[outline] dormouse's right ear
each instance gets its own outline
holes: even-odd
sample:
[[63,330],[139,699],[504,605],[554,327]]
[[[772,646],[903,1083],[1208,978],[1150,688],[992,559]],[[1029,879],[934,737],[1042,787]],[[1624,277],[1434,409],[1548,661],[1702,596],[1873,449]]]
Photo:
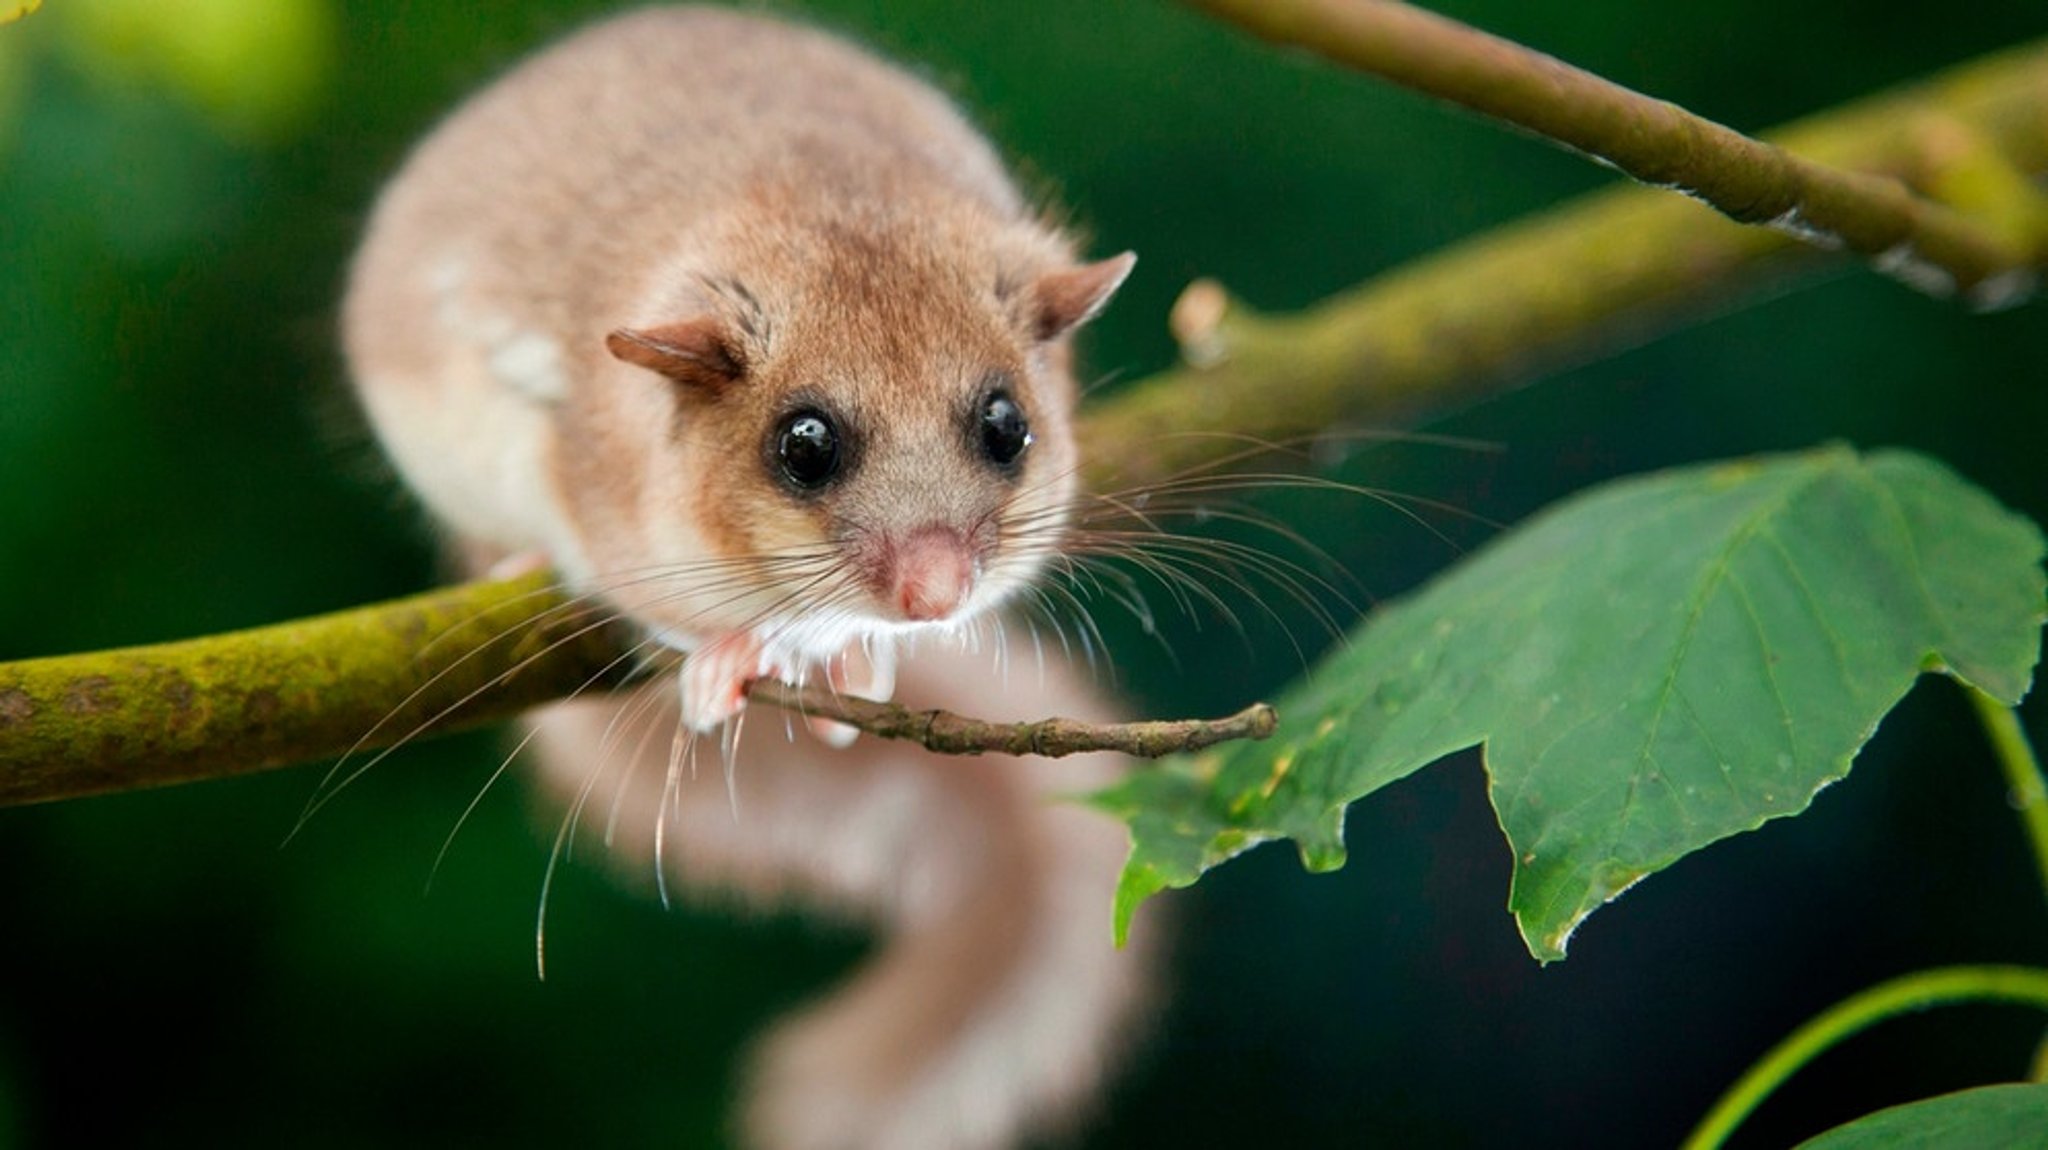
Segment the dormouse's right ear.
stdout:
[[1116,256],[1091,263],[1068,267],[1042,274],[1030,287],[1031,324],[1035,338],[1048,341],[1059,338],[1099,314],[1130,273],[1136,262],[1136,254],[1127,251]]
[[611,354],[622,361],[652,370],[706,398],[715,398],[745,374],[746,364],[739,346],[723,322],[715,317],[706,315],[656,327],[640,329],[619,328],[608,335],[605,342]]

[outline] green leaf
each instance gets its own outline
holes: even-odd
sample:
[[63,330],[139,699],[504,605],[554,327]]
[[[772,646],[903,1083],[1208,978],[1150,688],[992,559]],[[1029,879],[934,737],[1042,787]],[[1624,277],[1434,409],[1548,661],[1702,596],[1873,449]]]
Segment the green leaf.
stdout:
[[2027,1083],[1999,1085],[1972,1089],[1884,1109],[1802,1143],[1797,1150],[2034,1150],[2042,1145],[2048,1131],[2048,1084]]
[[1922,670],[1942,670],[2010,704],[2027,691],[2044,613],[2040,531],[1937,463],[1912,454],[1831,449],[1687,469],[1609,484],[1567,500],[1463,562],[1411,599],[1384,609],[1279,704],[1284,723],[1271,741],[1234,744],[1137,774],[1096,800],[1129,821],[1135,843],[1115,903],[1120,938],[1139,902],[1266,840],[1293,838],[1310,871],[1341,867],[1346,805],[1450,753],[1483,743],[1490,797],[1515,857],[1510,908],[1534,957],[1562,959],[1571,933],[1589,913],[1647,875],[1714,841],[1804,809],[1817,790],[1843,776],[1857,751]]

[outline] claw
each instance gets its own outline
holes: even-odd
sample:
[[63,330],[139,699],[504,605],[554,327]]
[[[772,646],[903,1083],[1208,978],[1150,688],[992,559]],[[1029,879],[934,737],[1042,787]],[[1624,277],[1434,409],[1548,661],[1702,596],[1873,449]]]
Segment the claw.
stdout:
[[[830,687],[835,692],[885,702],[892,696],[895,683],[896,659],[894,647],[885,642],[873,649],[859,643],[851,644],[836,657],[826,661],[825,668]],[[812,734],[827,745],[836,748],[844,748],[854,742],[859,733],[857,728],[832,720],[814,717],[805,720]]]
[[745,707],[745,689],[752,681],[764,675],[762,644],[753,634],[740,632],[725,635],[693,651],[684,662],[679,678],[681,718],[687,727],[701,733],[716,730],[737,715]]
[[496,560],[489,568],[485,577],[491,580],[507,580],[548,569],[552,564],[546,552],[536,549],[515,553]]
[[[802,666],[784,666],[769,657],[761,639],[749,631],[726,634],[691,651],[679,674],[681,718],[689,729],[702,733],[717,730],[738,716],[746,705],[745,690],[756,679],[773,678],[800,686],[806,678]],[[896,674],[896,652],[887,642],[871,648],[857,641],[819,665],[831,691],[884,702],[893,696]],[[857,728],[832,720],[814,717],[804,720],[812,734],[830,747],[846,747],[859,735]]]

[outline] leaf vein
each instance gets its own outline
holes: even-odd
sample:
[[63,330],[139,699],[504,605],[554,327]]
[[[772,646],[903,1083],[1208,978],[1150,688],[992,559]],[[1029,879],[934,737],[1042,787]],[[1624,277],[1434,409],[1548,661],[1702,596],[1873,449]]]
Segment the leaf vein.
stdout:
[[1927,613],[1933,639],[1929,647],[1946,658],[1955,637],[1951,631],[1948,615],[1940,606],[1927,580],[1926,568],[1918,549],[1916,536],[1905,510],[1890,487],[1880,482],[1865,469],[1859,469],[1855,474],[1856,480],[1874,493],[1883,510],[1892,518],[1899,534],[1901,544],[1909,559],[1907,565],[1912,583]]
[[1632,817],[1636,780],[1641,776],[1643,765],[1654,758],[1651,750],[1662,728],[1662,720],[1676,690],[1679,677],[1708,606],[1732,570],[1734,557],[1778,514],[1813,482],[1809,478],[1788,485],[1774,498],[1764,501],[1741,522],[1717,555],[1687,603],[1684,624],[1671,657],[1641,744],[1637,750],[1623,812],[1610,826],[1604,853],[1612,857]]
[[1858,693],[1850,673],[1852,661],[1842,645],[1841,637],[1831,625],[1821,600],[1806,577],[1794,553],[1774,531],[1765,530],[1764,535],[1778,557],[1806,609],[1824,638],[1832,656],[1839,679],[1846,696],[1854,698]]

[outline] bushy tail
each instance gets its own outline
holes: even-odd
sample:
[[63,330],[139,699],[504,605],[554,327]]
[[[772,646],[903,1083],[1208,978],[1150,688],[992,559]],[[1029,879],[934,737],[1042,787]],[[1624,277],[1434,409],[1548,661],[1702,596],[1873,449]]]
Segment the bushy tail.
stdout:
[[[1058,760],[942,757],[865,737],[848,750],[830,749],[779,714],[757,707],[745,717],[729,790],[717,746],[699,746],[697,769],[670,770],[675,709],[664,700],[636,714],[614,700],[559,705],[536,718],[549,784],[571,802],[588,793],[587,819],[606,823],[620,801],[614,850],[626,866],[646,868],[656,850],[657,811],[666,813],[658,847],[667,873],[696,889],[731,891],[761,905],[800,904],[869,918],[886,938],[876,956],[836,993],[778,1024],[758,1048],[743,1122],[748,1142],[765,1150],[976,1150],[1008,1146],[1073,1118],[1114,1068],[1140,1024],[1147,971],[1144,941],[1118,952],[1109,939],[1110,896],[1127,844],[1120,824],[1062,798],[1106,784],[1125,764],[1113,755]],[[1006,683],[986,659],[930,650],[905,663],[898,697],[988,717],[1103,716],[1103,705],[1059,668],[1016,667]]]

